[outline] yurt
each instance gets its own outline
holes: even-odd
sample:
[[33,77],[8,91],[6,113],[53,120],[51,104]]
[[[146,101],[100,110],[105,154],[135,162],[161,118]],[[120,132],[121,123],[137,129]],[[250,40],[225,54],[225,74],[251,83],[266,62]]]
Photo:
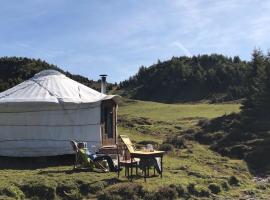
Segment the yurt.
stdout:
[[118,96],[103,94],[94,90],[67,77],[63,74],[54,70],[44,70],[28,80],[12,88],[0,93],[0,156],[25,157],[48,156],[61,155],[73,153],[70,144],[70,140],[82,141],[87,143],[88,148],[97,148],[103,145],[112,145],[116,143],[117,133],[116,121],[117,117],[117,104]]

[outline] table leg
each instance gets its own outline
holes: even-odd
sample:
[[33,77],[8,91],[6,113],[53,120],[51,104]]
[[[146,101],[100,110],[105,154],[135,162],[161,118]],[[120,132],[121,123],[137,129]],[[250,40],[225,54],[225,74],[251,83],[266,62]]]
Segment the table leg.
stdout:
[[132,182],[133,174],[133,166],[132,162],[133,158],[131,156],[131,180]]
[[133,168],[132,159],[131,162],[131,166],[130,164],[131,169],[131,173],[130,176],[132,182],[133,172]]
[[144,182],[146,182],[146,167],[144,165]]
[[162,179],[163,171],[163,156],[161,156],[161,177]]

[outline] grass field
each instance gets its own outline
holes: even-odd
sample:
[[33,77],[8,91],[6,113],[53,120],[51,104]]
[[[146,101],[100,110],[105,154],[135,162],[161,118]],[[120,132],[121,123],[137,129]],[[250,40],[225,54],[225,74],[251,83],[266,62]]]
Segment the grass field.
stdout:
[[[171,184],[180,185],[183,189],[185,194],[190,195],[182,195],[184,199],[216,198],[221,199],[237,199],[241,198],[270,199],[270,188],[269,183],[258,183],[254,181],[245,162],[241,160],[232,160],[209,150],[208,146],[201,145],[193,141],[186,141],[184,148],[174,150],[166,154],[164,161],[164,175],[162,179],[155,177],[149,178],[145,184],[142,178],[135,178],[132,184],[126,179],[123,172],[118,180],[116,173],[110,173],[88,172],[83,171],[73,172],[71,165],[49,167],[43,168],[19,170],[20,169],[4,169],[0,170],[0,199],[21,199],[25,198],[36,199],[95,199],[102,190],[107,191],[115,190],[124,192],[119,188],[123,187],[126,191],[132,185],[137,184],[142,185],[145,191],[156,191]],[[239,112],[239,104],[183,104],[173,105],[150,102],[136,101],[126,101],[119,106],[119,134],[128,134],[133,141],[138,142],[151,140],[161,144],[166,136],[191,128],[201,119],[206,118],[212,118],[233,112]],[[214,194],[209,188],[211,184],[220,189],[219,194]],[[119,199],[119,196],[109,195],[111,199]],[[123,194],[128,199],[127,193]],[[164,189],[161,193],[167,193]]]
[[240,112],[240,104],[210,104],[206,103],[188,104],[166,104],[153,102],[137,101],[128,101],[128,103],[123,103],[121,107],[120,105],[119,112],[120,115],[126,115],[130,117],[145,117],[150,118],[157,121],[176,121],[188,118],[212,118],[216,117],[233,112]]

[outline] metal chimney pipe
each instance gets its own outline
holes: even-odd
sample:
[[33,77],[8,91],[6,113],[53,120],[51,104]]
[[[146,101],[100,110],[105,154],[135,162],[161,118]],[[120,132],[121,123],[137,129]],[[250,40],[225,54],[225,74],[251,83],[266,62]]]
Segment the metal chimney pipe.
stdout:
[[106,79],[107,75],[106,74],[102,74],[100,75],[101,79],[101,92],[102,94],[106,94]]

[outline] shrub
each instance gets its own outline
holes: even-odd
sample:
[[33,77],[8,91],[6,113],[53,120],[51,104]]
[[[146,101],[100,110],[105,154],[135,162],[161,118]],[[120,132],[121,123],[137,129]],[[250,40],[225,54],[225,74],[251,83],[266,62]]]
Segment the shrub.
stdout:
[[215,141],[217,141],[223,138],[225,134],[223,131],[219,131],[215,132],[199,132],[195,134],[195,139],[200,142],[204,144],[211,144]]
[[90,188],[90,193],[94,194],[98,192],[99,191],[103,190],[108,184],[107,183],[103,181],[100,181],[96,183],[90,185],[89,190]]
[[198,126],[203,127],[203,128],[209,126],[210,124],[210,123],[209,119],[205,118],[201,119],[198,121]]
[[210,196],[210,192],[209,192],[208,188],[204,187],[199,187],[197,188],[198,192],[198,196],[203,197],[209,197]]
[[232,146],[230,150],[230,155],[237,158],[243,158],[248,151],[250,151],[250,147],[247,146],[243,144],[239,144],[239,145]]
[[164,143],[159,146],[159,150],[168,152],[169,151],[173,151],[174,150],[174,146],[172,144]]
[[132,183],[127,183],[123,184],[120,184],[114,185],[108,188],[101,192],[97,195],[97,199],[102,200],[111,200],[126,199],[135,200],[139,199],[143,197],[145,193],[141,185]]
[[222,188],[227,191],[228,190],[230,189],[230,185],[229,185],[228,181],[223,181],[221,184]]
[[209,197],[210,195],[209,189],[201,186],[197,186],[193,183],[191,183],[187,186],[188,192],[192,195],[194,195],[200,197]]
[[184,136],[179,136],[175,135],[177,136],[173,135],[173,137],[171,134],[169,137],[168,135],[164,143],[166,143],[171,144],[177,148],[181,148],[185,147],[185,140]]
[[15,200],[13,199],[15,198],[11,197],[0,195],[0,200]]
[[55,199],[56,195],[55,186],[50,184],[51,183],[43,182],[29,182],[21,186],[20,187],[20,188],[24,193],[27,198],[31,198],[35,197],[41,200],[50,200]]
[[194,183],[190,183],[187,187],[188,192],[193,195],[195,195],[196,191],[195,190],[195,184]]
[[239,186],[240,183],[237,177],[233,176],[231,176],[228,181],[230,182],[228,183],[232,186]]
[[5,195],[6,197],[10,197],[20,200],[20,199],[24,199],[25,198],[24,194],[17,186],[13,185],[10,185],[6,187],[0,189],[0,195]]
[[149,192],[150,191],[146,191],[143,198],[145,200],[156,200],[156,193],[151,191]]
[[185,188],[181,185],[176,185],[172,184],[168,187],[174,188],[175,188],[175,189],[177,192],[178,193],[178,197],[180,197],[184,196],[185,192]]
[[82,198],[82,196],[78,187],[74,182],[68,182],[66,183],[62,183],[57,186],[56,190],[56,194],[64,199],[75,200],[83,199]]
[[170,200],[177,199],[178,195],[178,192],[177,192],[175,187],[174,187],[166,186],[168,187],[163,187],[159,188],[159,189],[155,194],[155,199],[158,200]]
[[221,188],[218,184],[214,183],[210,183],[212,184],[209,184],[208,188],[210,189],[211,193],[216,194],[220,193],[221,192]]
[[269,166],[270,166],[270,159],[268,159],[270,150],[270,138],[268,139],[266,139],[259,145],[251,152],[247,155],[246,159],[252,166],[255,169],[263,170]]

